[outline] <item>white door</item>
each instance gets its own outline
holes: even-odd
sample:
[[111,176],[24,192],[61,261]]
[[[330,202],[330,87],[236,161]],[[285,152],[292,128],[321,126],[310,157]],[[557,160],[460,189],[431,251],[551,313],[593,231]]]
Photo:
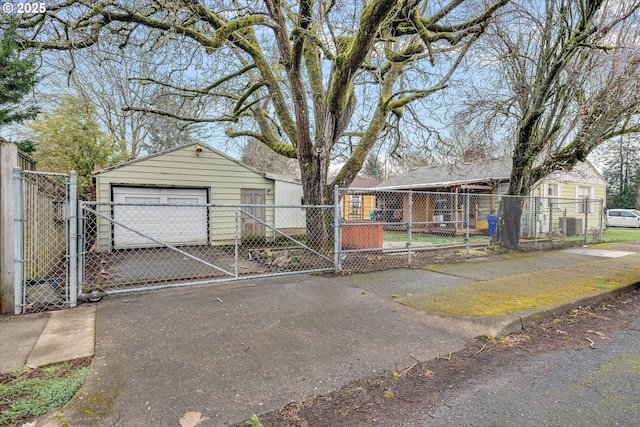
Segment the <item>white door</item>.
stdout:
[[[171,245],[206,245],[208,241],[208,221],[207,208],[203,206],[190,206],[207,204],[207,189],[177,188],[131,187],[112,187],[113,202],[117,204],[121,203],[126,205],[115,205],[113,209],[113,217],[115,221],[113,228],[114,248],[150,247],[161,245],[146,236]],[[172,206],[158,206],[167,204]]]

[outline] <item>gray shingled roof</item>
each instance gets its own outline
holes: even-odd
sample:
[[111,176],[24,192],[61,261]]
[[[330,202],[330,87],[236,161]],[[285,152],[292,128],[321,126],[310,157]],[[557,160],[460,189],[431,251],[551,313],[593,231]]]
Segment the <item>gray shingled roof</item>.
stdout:
[[420,167],[398,176],[390,179],[380,184],[375,188],[398,189],[421,189],[428,188],[445,187],[462,184],[509,180],[511,169],[511,157],[505,156],[497,159],[486,159],[470,163],[460,163]]

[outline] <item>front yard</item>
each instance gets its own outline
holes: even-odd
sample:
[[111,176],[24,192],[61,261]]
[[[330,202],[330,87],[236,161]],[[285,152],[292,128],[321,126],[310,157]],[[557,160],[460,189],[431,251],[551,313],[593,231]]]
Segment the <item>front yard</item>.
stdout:
[[611,227],[603,232],[603,243],[625,242],[630,241],[640,241],[640,228],[631,228]]

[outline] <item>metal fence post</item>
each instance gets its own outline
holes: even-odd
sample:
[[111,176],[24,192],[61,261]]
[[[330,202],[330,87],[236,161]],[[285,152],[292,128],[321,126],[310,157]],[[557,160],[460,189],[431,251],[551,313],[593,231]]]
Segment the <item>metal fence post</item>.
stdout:
[[599,243],[603,243],[603,226],[604,206],[604,199],[600,199],[599,207],[598,212],[599,210]]
[[77,249],[77,270],[78,292],[82,293],[85,282],[85,269],[84,265],[85,247],[85,232],[86,226],[84,212],[84,206],[82,201],[78,200],[77,203],[78,231],[77,229],[78,236]]
[[409,266],[412,265],[412,211],[413,197],[413,193],[410,189],[408,196],[408,222],[407,226],[408,238],[407,246],[408,252],[408,259],[407,261]]
[[235,208],[235,226],[234,249],[234,272],[236,279],[239,275],[239,249],[240,225],[239,216],[240,208]]
[[24,236],[23,229],[23,203],[22,205],[23,189],[21,171],[21,167],[13,167],[14,196],[13,199],[14,207],[14,314],[21,314],[24,306],[23,266],[23,240]]
[[533,223],[534,245],[534,250],[538,250],[538,226],[537,228],[538,219],[537,214],[538,216],[538,206],[539,200],[536,196],[532,198],[534,210],[533,213]]
[[69,298],[69,304],[72,308],[77,306],[77,297],[79,292],[77,276],[78,258],[78,244],[77,233],[78,229],[77,216],[77,174],[74,170],[70,172],[69,195],[69,216],[68,220],[69,232],[69,289],[70,293]]
[[588,245],[588,219],[590,202],[588,197],[587,196],[584,200],[585,206],[584,205],[585,216],[584,237],[584,245]]
[[[470,208],[471,210],[470,201],[470,193],[466,193],[466,216],[465,220],[466,222],[466,232],[465,239],[466,253],[468,259],[470,252],[469,242],[470,238]],[[477,225],[478,218],[476,218],[476,223]]]
[[339,188],[336,184],[334,187],[334,210],[333,214],[334,218],[334,270],[337,274],[341,269],[341,230],[340,199]]

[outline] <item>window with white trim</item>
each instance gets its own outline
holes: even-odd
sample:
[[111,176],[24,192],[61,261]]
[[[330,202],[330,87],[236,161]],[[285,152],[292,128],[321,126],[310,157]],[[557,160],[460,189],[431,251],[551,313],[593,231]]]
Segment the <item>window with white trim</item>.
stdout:
[[[594,210],[594,202],[585,203],[585,199],[593,199],[593,188],[585,186],[576,186],[576,199],[578,199],[576,202],[576,212],[578,213],[592,213]],[[589,211],[585,212],[585,209]]]
[[544,200],[544,208],[547,209],[551,208],[552,209],[560,209],[560,199],[561,195],[560,193],[561,189],[559,184],[554,184],[550,183],[545,185]]

